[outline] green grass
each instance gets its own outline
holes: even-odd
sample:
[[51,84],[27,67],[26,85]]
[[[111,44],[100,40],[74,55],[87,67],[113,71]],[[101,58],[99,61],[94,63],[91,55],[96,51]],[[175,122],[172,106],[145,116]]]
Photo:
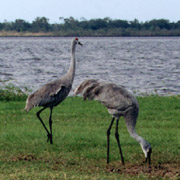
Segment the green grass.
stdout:
[[[119,126],[120,139],[125,160],[125,167],[122,166],[114,134],[114,125],[111,136],[110,165],[106,165],[106,131],[109,125],[111,118],[105,107],[95,101],[84,101],[79,97],[69,97],[62,103],[53,110],[53,135],[54,144],[50,145],[47,141],[47,136],[45,131],[36,117],[36,113],[40,108],[35,108],[28,113],[22,111],[25,105],[26,96],[24,94],[18,97],[14,95],[10,98],[3,99],[0,94],[1,99],[0,106],[0,180],[9,179],[82,179],[136,179],[180,179],[179,169],[180,165],[180,97],[166,97],[154,96],[138,97],[140,108],[140,113],[136,127],[137,132],[151,143],[153,149],[152,158],[152,166],[150,167],[144,164],[144,155],[139,145],[128,133],[123,118],[121,120]],[[49,110],[47,109],[41,114],[48,127],[48,122]]]

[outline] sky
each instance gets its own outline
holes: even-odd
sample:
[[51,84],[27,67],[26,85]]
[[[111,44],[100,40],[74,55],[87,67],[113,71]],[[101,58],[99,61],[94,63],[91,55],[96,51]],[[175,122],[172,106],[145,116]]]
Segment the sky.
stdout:
[[17,19],[22,19],[26,21],[31,22],[37,17],[44,17],[48,18],[50,23],[60,23],[59,17],[69,18],[71,16],[79,20],[83,17],[88,20],[96,18],[102,18],[109,17],[112,19],[119,19],[126,20],[130,21],[135,19],[135,18],[142,22],[148,21],[154,19],[167,19],[171,22],[176,22],[180,20],[180,0],[0,0],[0,22],[9,21],[14,21]]

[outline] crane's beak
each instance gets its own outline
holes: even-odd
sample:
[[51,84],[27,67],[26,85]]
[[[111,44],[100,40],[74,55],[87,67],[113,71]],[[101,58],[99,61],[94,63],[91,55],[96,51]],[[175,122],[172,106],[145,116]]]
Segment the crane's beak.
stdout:
[[151,162],[151,157],[152,149],[150,149],[147,155],[146,160],[146,164],[147,162],[150,166]]
[[78,41],[78,44],[82,46],[84,45],[82,43]]

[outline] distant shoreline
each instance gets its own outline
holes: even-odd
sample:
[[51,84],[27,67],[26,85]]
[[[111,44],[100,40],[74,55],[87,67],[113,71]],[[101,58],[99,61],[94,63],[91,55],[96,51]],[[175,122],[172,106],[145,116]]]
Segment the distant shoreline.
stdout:
[[36,33],[26,32],[22,32],[8,31],[0,31],[0,37],[49,37],[53,36],[53,33],[46,33],[40,32]]
[[76,37],[74,36],[83,37],[180,37],[180,35],[178,34],[170,34],[172,33],[164,34],[158,34],[150,33],[150,32],[146,34],[146,33],[142,35],[141,33],[137,34],[136,32],[135,34],[133,33],[128,35],[116,34],[112,34],[112,35],[108,33],[107,36],[105,33],[99,34],[101,33],[94,33],[90,34],[83,32],[82,34],[78,32],[79,33],[74,32],[73,34],[71,33],[67,34],[56,32],[34,32],[36,33],[29,32],[25,32],[7,31],[0,31],[0,37]]
[[0,37],[70,37],[74,36],[83,37],[157,37],[176,36],[180,36],[180,21],[175,22],[171,22],[166,19],[154,19],[149,21],[143,22],[139,22],[136,18],[132,21],[117,19],[106,18],[102,19],[98,18],[99,19],[94,19],[88,20],[84,19],[78,20],[72,17],[66,18],[61,17],[60,23],[53,24],[49,23],[49,19],[45,17],[38,17],[31,23],[30,23],[22,19],[17,19],[13,22],[8,22],[6,21],[2,23],[0,21]]

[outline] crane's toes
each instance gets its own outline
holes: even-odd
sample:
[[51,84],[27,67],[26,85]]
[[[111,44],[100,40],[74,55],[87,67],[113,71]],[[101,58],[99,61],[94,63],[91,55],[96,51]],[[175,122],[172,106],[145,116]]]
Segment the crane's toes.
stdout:
[[151,158],[150,157],[146,157],[145,161],[143,162],[146,164],[151,165]]
[[148,152],[145,162],[149,164],[150,166],[151,164],[151,156],[152,150],[151,148]]
[[48,143],[50,140],[50,144],[53,144],[52,138],[52,134],[47,134],[47,138],[48,136],[47,141]]

